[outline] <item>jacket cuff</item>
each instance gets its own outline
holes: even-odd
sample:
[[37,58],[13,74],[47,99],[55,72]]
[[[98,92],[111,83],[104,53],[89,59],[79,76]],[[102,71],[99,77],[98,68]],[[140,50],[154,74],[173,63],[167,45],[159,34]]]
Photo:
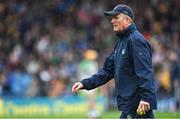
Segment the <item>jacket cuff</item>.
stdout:
[[148,92],[143,90],[141,91],[142,93],[140,95],[142,101],[148,102],[150,105],[151,99],[152,101],[152,96],[149,90],[149,92]]
[[141,101],[144,101],[150,104],[150,100],[146,98],[142,98]]
[[87,81],[86,80],[82,80],[81,82],[83,86],[82,90],[83,89],[89,90],[87,88]]

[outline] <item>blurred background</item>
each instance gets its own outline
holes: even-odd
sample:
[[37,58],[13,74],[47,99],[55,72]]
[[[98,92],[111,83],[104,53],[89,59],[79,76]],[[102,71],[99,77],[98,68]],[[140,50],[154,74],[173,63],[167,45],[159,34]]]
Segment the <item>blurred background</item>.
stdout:
[[[44,100],[49,104],[49,113],[55,113],[51,110],[53,101],[61,101],[60,106],[64,105],[81,103],[80,99],[86,103],[86,93],[82,92],[72,95],[71,88],[74,82],[82,80],[83,78],[91,75],[101,68],[105,59],[112,50],[116,41],[116,36],[113,32],[110,20],[103,15],[105,11],[110,10],[118,4],[127,4],[134,10],[135,16],[135,22],[137,27],[151,44],[153,51],[153,64],[157,85],[156,85],[158,97],[158,111],[180,111],[180,13],[180,0],[115,0],[0,0],[0,108],[1,112],[0,115],[15,114],[14,109],[26,105],[33,104],[37,105]],[[117,111],[115,94],[114,93],[114,83],[112,79],[110,82],[94,91],[93,95],[99,102],[100,110],[108,111],[113,110]],[[63,112],[62,110],[57,113]]]

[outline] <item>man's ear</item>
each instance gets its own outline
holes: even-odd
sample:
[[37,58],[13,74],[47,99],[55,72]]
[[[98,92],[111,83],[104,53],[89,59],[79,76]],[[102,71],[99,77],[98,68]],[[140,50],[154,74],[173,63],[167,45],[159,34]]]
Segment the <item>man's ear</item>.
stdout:
[[126,18],[125,18],[125,23],[127,26],[130,22],[131,24],[130,19]]

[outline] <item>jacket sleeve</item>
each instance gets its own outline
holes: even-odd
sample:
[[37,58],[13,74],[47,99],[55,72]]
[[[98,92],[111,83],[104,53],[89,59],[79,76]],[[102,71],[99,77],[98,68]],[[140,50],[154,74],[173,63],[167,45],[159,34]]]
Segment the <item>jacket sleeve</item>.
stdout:
[[96,74],[93,75],[89,78],[82,80],[81,82],[83,85],[83,89],[90,90],[95,88],[99,86],[104,84],[114,77],[114,57],[113,59],[114,55],[113,52],[106,58],[103,68],[99,70]]
[[150,103],[153,97],[153,95],[155,92],[154,78],[152,66],[152,58],[151,49],[149,43],[142,38],[138,39],[134,39],[132,43],[132,49],[133,55],[132,53],[133,59],[134,68],[137,78],[138,85],[140,92],[140,96],[141,100],[145,101]]

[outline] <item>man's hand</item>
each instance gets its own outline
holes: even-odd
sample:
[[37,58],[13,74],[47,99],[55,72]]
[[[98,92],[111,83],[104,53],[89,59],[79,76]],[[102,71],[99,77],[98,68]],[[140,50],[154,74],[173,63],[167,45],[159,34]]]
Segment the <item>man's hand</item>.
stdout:
[[78,91],[83,88],[83,86],[81,82],[78,82],[74,84],[72,88],[72,92],[74,93]]
[[146,112],[150,110],[150,104],[149,103],[144,101],[140,101],[137,111],[137,114],[142,115],[146,113]]

